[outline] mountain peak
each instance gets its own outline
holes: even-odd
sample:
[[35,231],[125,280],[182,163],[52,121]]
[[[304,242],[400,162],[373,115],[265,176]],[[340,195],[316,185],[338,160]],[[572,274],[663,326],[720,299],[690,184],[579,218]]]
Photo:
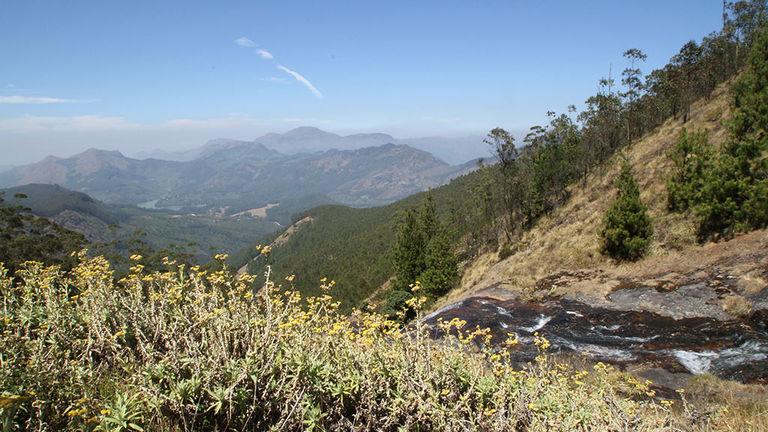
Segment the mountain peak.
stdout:
[[324,138],[339,137],[338,135],[330,132],[324,131],[316,127],[308,126],[302,126],[290,130],[281,135],[282,137],[296,139],[294,138],[306,139],[311,138],[320,137]]
[[73,157],[77,158],[85,156],[92,157],[96,157],[109,156],[116,157],[125,158],[121,152],[117,150],[109,150],[99,149],[92,147]]

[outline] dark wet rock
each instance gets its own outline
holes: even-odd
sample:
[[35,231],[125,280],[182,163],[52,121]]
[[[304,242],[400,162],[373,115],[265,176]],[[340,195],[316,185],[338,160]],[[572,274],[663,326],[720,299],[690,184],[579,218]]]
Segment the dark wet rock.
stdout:
[[768,332],[768,309],[761,309],[753,312],[749,317],[748,322],[758,331],[764,332]]
[[[695,317],[676,319],[670,316],[644,311],[609,308],[563,299],[537,303],[487,297],[472,297],[442,309],[425,318],[426,323],[433,325],[435,337],[442,336],[436,324],[440,320],[448,321],[455,317],[467,321],[465,329],[490,328],[493,336],[492,344],[501,344],[510,335],[516,335],[521,342],[513,353],[512,360],[516,362],[531,361],[538,353],[532,341],[535,333],[539,333],[550,341],[554,352],[582,354],[593,360],[623,365],[645,365],[652,368],[662,368],[671,373],[711,373],[727,378],[745,381],[762,381],[768,377],[768,335],[765,328],[751,322]],[[653,299],[651,292],[646,290],[641,300]],[[695,295],[697,287],[680,292]],[[681,297],[676,305],[684,309],[685,299]],[[758,324],[765,317],[761,315],[756,317]],[[632,302],[628,296],[621,302]]]

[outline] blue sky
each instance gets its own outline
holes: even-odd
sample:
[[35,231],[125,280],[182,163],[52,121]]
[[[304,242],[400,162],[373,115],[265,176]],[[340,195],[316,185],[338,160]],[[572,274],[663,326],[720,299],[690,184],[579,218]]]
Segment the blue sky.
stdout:
[[607,75],[610,64],[617,75],[625,65],[620,53],[635,46],[649,54],[644,71],[664,64],[686,40],[699,39],[720,25],[721,0],[659,1],[493,1],[489,0],[391,1],[65,1],[5,0],[0,21],[0,165],[27,162],[50,153],[65,156],[87,147],[118,148],[128,153],[147,148],[190,148],[214,137],[253,138],[262,133],[310,125],[337,132],[379,131],[401,136],[481,134],[497,125],[518,131],[543,121],[546,110],[563,111],[569,103],[578,104],[595,91],[597,79]]

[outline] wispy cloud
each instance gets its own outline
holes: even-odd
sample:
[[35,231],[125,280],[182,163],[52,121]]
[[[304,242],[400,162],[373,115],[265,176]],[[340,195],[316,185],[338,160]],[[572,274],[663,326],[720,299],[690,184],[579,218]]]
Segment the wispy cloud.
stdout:
[[256,43],[248,38],[244,37],[240,37],[234,41],[236,44],[243,47],[252,48],[256,47]]
[[[301,74],[282,65],[278,64],[276,68],[290,75],[297,81],[306,87],[316,98],[323,98],[323,94],[306,78]],[[256,48],[257,45],[251,40],[245,37],[242,37],[235,40],[238,45],[249,48]],[[256,51],[259,56],[265,60],[274,60],[274,55],[266,49],[261,48],[257,48]],[[266,79],[267,81],[276,82],[281,82],[279,78],[271,77]]]
[[95,100],[88,100],[68,99],[52,97],[32,96],[8,95],[10,96],[0,96],[0,104],[52,104],[75,103],[93,102]]
[[299,73],[281,65],[278,65],[276,68],[290,75],[300,83],[310,90],[317,98],[322,98],[323,96],[321,92],[307,79]]
[[274,59],[274,57],[269,51],[262,49],[258,49],[257,52],[263,60],[264,59],[270,60]]

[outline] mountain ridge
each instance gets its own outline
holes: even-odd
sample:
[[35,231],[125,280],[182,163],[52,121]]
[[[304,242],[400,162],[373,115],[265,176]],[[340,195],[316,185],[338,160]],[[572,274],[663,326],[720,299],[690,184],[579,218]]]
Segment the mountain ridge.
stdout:
[[258,143],[285,154],[312,153],[334,149],[348,150],[381,145],[389,143],[403,144],[429,152],[440,159],[452,164],[459,164],[468,160],[486,156],[486,151],[482,136],[443,137],[433,136],[410,138],[396,138],[389,134],[378,132],[343,135],[330,132],[311,126],[301,126],[282,133],[271,132],[260,136],[250,141],[225,138],[217,138],[207,141],[204,145],[188,149],[175,151],[147,150],[136,153],[135,159],[155,159],[177,161],[189,161],[208,153],[213,149],[224,146],[229,142]]
[[[316,203],[335,202],[355,206],[369,206],[385,204],[417,192],[441,185],[456,176],[474,169],[472,164],[452,166],[427,152],[404,144],[390,143],[354,149],[334,149],[312,153],[284,154],[260,142],[221,139],[210,142],[197,158],[186,162],[154,159],[137,159],[124,156],[120,151],[89,149],[67,158],[48,157],[36,163],[14,168],[0,174],[0,186],[9,187],[35,183],[58,184],[72,190],[82,192],[107,203],[199,212],[236,212],[284,201],[297,202],[294,212],[307,208],[298,203],[302,198]],[[314,130],[308,129],[294,132],[315,134]]]

